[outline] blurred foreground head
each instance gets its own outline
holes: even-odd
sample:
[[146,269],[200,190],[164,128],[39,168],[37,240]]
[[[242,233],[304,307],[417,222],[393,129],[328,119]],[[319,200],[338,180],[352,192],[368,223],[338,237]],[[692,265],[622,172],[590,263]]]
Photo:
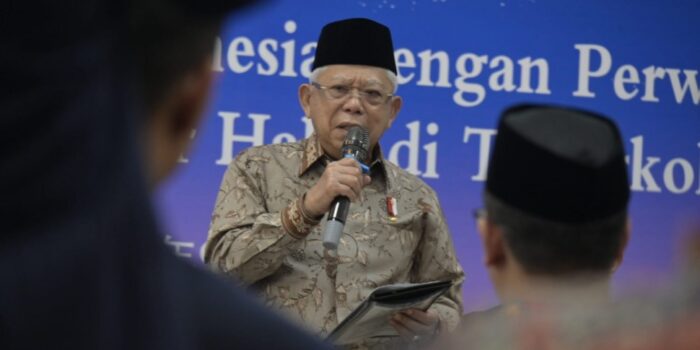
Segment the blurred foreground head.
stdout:
[[537,105],[521,105],[506,110],[500,120],[494,148],[490,161],[484,197],[485,213],[478,223],[486,254],[485,261],[499,295],[503,298],[523,298],[519,293],[532,286],[533,281],[555,281],[577,277],[590,278],[607,277],[621,260],[627,237],[627,207],[630,195],[623,147],[619,130],[610,119],[590,112],[567,108]]
[[176,0],[131,1],[129,17],[129,39],[134,47],[135,72],[140,84],[139,97],[146,117],[142,135],[149,183],[153,187],[168,176],[176,166],[178,160],[189,148],[192,133],[201,120],[210,93],[213,80],[211,65],[215,39],[221,28],[223,20],[233,10],[253,2],[252,0],[223,1],[218,0],[202,1]]
[[[315,348],[312,339],[271,314],[242,292],[174,256],[162,243],[152,212],[146,184],[149,171],[143,155],[149,142],[147,124],[163,124],[174,128],[155,133],[174,132],[166,140],[181,134],[179,122],[190,128],[197,107],[178,109],[174,96],[202,96],[205,84],[197,79],[188,89],[190,77],[207,55],[222,15],[242,4],[238,1],[163,1],[158,0],[69,2],[41,1],[9,1],[0,14],[0,174],[0,211],[4,222],[0,242],[0,349],[220,349],[238,346],[245,348]],[[167,122],[156,121],[149,112],[167,110]],[[172,54],[176,42],[182,44],[183,55]],[[272,328],[280,337],[265,337]],[[188,101],[184,105],[201,106],[201,102]]]
[[0,168],[3,175],[0,187],[3,199],[0,204],[5,218],[5,237],[19,229],[41,224],[84,209],[92,202],[122,196],[121,186],[138,188],[148,180],[153,183],[167,175],[186,146],[191,131],[198,119],[209,89],[210,75],[205,63],[212,53],[214,40],[224,16],[253,0],[226,1],[144,0],[140,1],[101,1],[59,4],[51,1],[26,2],[10,1],[0,19],[0,36],[3,42],[0,58],[3,86],[0,92],[0,149],[4,151]]

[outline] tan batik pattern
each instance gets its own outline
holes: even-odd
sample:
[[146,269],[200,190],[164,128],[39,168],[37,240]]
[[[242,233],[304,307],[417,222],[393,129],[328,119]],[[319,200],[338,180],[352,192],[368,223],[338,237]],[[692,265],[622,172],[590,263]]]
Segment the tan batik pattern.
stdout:
[[[323,222],[306,216],[300,204],[305,192],[318,181],[328,161],[321,153],[316,136],[301,142],[254,147],[242,152],[230,165],[223,179],[213,215],[204,260],[216,270],[226,274],[255,289],[268,305],[321,336],[327,334],[377,287],[391,283],[422,282],[447,279],[456,281],[455,286],[432,306],[447,330],[455,328],[461,314],[461,287],[463,272],[456,259],[450,235],[434,191],[419,179],[383,158],[378,147],[371,168],[372,182],[363,189],[362,199],[351,204],[348,220],[337,251],[325,250],[322,244]],[[392,197],[395,210],[386,205]]]

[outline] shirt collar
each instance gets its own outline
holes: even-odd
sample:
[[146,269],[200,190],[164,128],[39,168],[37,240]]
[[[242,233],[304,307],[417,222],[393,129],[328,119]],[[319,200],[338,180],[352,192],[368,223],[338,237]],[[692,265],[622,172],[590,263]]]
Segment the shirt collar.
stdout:
[[[323,151],[316,133],[315,132],[303,141],[303,153],[298,175],[301,176],[309,170],[314,164],[319,163],[326,164],[331,160]],[[367,164],[371,169],[380,168],[386,178],[386,170],[384,166],[384,161],[383,154],[378,143],[373,151],[372,164]]]

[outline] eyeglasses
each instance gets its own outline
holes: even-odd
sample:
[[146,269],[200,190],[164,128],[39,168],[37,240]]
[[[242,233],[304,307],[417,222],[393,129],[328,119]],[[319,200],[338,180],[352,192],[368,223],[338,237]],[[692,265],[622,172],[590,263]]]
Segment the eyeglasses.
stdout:
[[350,94],[352,90],[357,90],[359,97],[368,104],[373,106],[377,106],[387,102],[394,95],[384,93],[376,89],[362,89],[348,85],[338,85],[326,86],[315,82],[311,82],[311,85],[321,90],[325,91],[330,98],[339,100],[346,98]]

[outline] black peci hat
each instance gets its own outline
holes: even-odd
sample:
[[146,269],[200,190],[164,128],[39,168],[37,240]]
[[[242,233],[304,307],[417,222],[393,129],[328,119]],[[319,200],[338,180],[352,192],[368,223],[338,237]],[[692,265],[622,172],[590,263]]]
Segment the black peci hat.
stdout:
[[501,117],[494,147],[487,174],[486,189],[489,193],[509,205],[533,216],[546,220],[574,224],[585,223],[607,218],[626,209],[630,196],[624,150],[619,130],[613,121],[603,116],[582,110],[542,105],[520,105],[506,110]]
[[317,45],[312,70],[324,66],[336,64],[364,65],[385,68],[397,74],[394,56],[393,44],[389,28],[377,22],[363,18],[352,18],[329,23],[323,27]]

